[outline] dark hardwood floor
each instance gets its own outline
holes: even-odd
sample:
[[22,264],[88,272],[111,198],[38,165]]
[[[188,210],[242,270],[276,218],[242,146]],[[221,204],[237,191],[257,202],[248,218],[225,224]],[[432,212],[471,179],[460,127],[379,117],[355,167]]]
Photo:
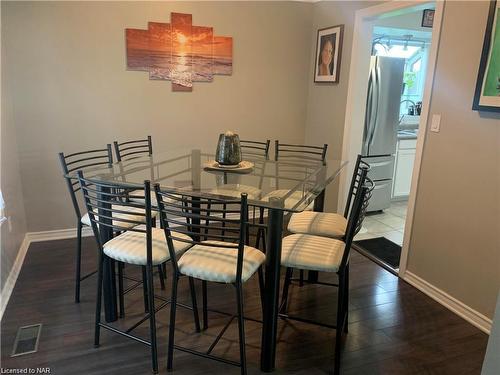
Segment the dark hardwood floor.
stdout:
[[[31,244],[15,288],[1,323],[1,368],[26,368],[51,367],[51,374],[122,374],[150,374],[150,353],[148,347],[106,331],[101,332],[101,348],[93,348],[93,327],[96,280],[95,275],[83,283],[81,304],[73,303],[73,267],[74,239]],[[357,253],[353,253],[351,264],[350,307],[349,331],[342,357],[342,374],[479,374],[487,344],[488,336],[411,286]],[[326,374],[333,370],[334,331],[294,321],[280,321],[276,374]],[[290,312],[334,324],[335,319],[336,288],[315,285],[292,286]],[[176,343],[197,348],[207,347],[226,321],[226,317],[210,312],[210,329],[200,334],[195,334],[191,310],[178,309]],[[174,374],[239,374],[238,368],[175,351]],[[11,358],[10,354],[18,326],[43,323],[38,353]],[[259,374],[261,324],[247,320],[246,326],[248,369],[250,374]],[[235,297],[231,286],[209,284],[209,307],[231,312],[236,310]],[[260,319],[261,310],[257,281],[255,277],[245,285],[245,315]],[[213,353],[238,361],[237,328],[233,323]],[[157,314],[159,345],[160,373],[166,373],[166,341],[169,312],[168,306]],[[143,313],[142,288],[126,295],[126,319],[119,326],[129,325]],[[92,238],[85,238],[84,243],[84,266],[88,271],[95,264],[95,246]],[[189,303],[187,280],[182,280],[179,292],[181,302]],[[144,323],[135,333],[148,337],[148,324]],[[134,267],[127,266],[126,274],[136,273]],[[320,274],[320,279],[333,280],[331,275]],[[168,296],[170,292],[168,283],[166,291],[161,294]],[[197,285],[201,303],[201,285]]]

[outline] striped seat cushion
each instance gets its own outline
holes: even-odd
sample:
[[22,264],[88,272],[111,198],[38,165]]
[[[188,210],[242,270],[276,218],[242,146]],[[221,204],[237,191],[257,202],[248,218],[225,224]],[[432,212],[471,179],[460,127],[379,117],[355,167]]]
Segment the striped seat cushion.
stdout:
[[[232,283],[236,281],[236,270],[238,249],[236,249],[205,245],[195,245],[181,256],[178,262],[178,266],[181,273],[190,276],[203,280],[224,283]],[[252,276],[265,261],[265,255],[259,250],[249,246],[245,246],[242,273],[242,281],[245,282]],[[227,245],[227,242],[211,241],[206,241],[207,244],[218,244]]]
[[261,197],[262,191],[258,188],[246,185],[238,184],[224,184],[226,185],[221,185],[208,191],[210,193],[228,197],[240,198],[242,193],[247,193],[248,199],[257,200]]
[[[111,258],[125,263],[137,265],[147,265],[146,233],[127,231],[105,243],[103,248],[104,253]],[[155,265],[163,263],[171,258],[168,249],[163,229],[152,228],[152,264]],[[176,254],[179,254],[188,249],[192,245],[189,243],[185,243],[181,241],[173,241]],[[176,232],[176,237],[184,238],[190,242],[192,238]]]
[[293,233],[298,233],[315,235],[340,239],[345,235],[347,224],[347,219],[340,214],[332,213],[315,212],[309,211],[306,211],[292,214],[288,226],[288,230]]
[[[287,209],[300,209],[300,207],[296,207],[299,201],[303,200],[303,194],[299,191],[295,191],[286,198],[284,202],[284,207]],[[265,195],[262,199],[264,201],[268,201],[272,198],[282,198],[291,192],[287,189],[278,189],[280,190],[275,190]],[[311,202],[304,210],[312,210],[314,206],[314,202]],[[302,207],[303,205],[305,203],[302,203]]]
[[328,272],[337,272],[341,262],[345,247],[345,243],[339,240],[330,238],[303,234],[293,234],[284,238],[282,244],[282,252],[281,263],[283,266],[301,269]]
[[[112,216],[116,218],[120,218],[134,221],[145,222],[145,216],[117,213],[112,213]],[[144,214],[144,209],[134,207],[118,205],[112,205],[112,209],[130,212],[131,213],[137,213]],[[130,223],[122,221],[117,220],[113,220],[113,225],[119,226],[127,229],[137,225],[137,223]],[[90,217],[88,213],[82,216],[81,221],[83,225],[91,226],[91,222]],[[151,216],[156,217],[157,216],[157,212],[153,211]]]

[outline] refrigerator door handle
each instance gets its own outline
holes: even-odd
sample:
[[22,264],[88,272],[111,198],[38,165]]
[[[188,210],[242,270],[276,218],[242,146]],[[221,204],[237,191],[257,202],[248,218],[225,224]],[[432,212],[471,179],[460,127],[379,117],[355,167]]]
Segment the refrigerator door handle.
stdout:
[[368,155],[368,147],[370,139],[370,134],[373,110],[373,94],[374,86],[373,88],[374,80],[374,73],[373,68],[370,71],[368,85],[368,91],[366,109],[364,127],[363,139],[364,149],[364,153]]
[[376,96],[375,112],[373,118],[373,122],[374,124],[371,131],[368,147],[370,147],[373,145],[374,137],[376,129],[377,126],[381,126],[378,123],[378,119],[379,103],[381,94],[380,77],[381,77],[380,68],[377,59],[374,71],[375,77],[375,98]]

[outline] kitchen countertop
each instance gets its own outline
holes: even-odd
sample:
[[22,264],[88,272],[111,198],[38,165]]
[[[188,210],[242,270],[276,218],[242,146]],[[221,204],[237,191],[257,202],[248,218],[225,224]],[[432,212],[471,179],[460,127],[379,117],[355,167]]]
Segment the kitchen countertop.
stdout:
[[406,130],[398,130],[397,133],[397,138],[398,140],[405,139],[417,139],[418,131],[418,129],[408,130],[410,129]]

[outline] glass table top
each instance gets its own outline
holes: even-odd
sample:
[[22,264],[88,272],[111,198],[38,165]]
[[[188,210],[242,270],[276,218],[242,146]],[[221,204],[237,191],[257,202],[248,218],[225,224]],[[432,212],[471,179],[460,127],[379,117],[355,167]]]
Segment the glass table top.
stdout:
[[[347,162],[339,160],[329,160],[323,162],[305,157],[282,157],[279,161],[267,160],[262,156],[242,153],[243,160],[252,168],[244,170],[227,169],[221,170],[210,169],[214,164],[214,152],[196,150],[177,150],[155,153],[151,156],[145,156],[116,163],[109,167],[88,168],[83,171],[84,177],[109,182],[124,184],[134,188],[142,188],[145,180],[150,180],[152,185],[158,183],[162,188],[175,191],[195,193],[207,197],[240,197],[241,193],[247,193],[249,204],[261,207],[278,208],[292,212],[299,212],[307,208],[329,183],[336,179]],[[76,178],[76,171],[66,176]]]

